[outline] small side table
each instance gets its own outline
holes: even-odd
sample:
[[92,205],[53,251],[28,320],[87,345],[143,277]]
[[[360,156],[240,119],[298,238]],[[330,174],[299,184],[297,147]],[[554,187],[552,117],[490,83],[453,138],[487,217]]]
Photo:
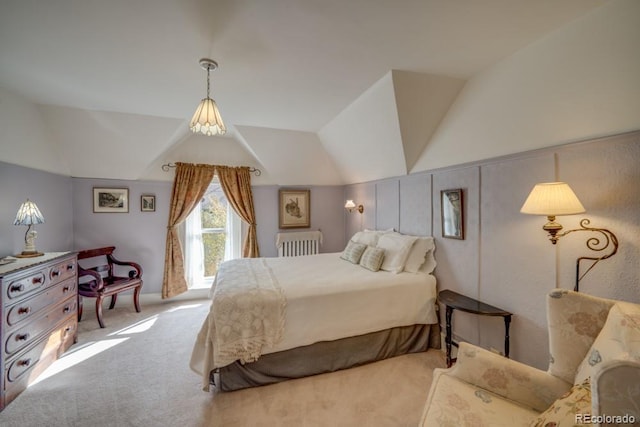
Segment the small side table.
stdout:
[[458,345],[452,341],[452,325],[451,325],[453,310],[457,309],[461,311],[484,316],[500,316],[504,318],[505,328],[504,355],[509,358],[509,330],[512,313],[490,305],[450,290],[439,291],[438,300],[446,306],[446,335],[445,339],[446,351],[446,359],[447,367],[451,367],[456,359],[451,357],[452,345]]

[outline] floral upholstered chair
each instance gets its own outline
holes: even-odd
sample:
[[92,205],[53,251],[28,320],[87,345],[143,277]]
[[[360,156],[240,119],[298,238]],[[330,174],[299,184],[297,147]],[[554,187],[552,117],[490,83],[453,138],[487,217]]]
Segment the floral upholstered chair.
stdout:
[[549,334],[550,360],[548,371],[543,371],[507,358],[467,343],[460,343],[457,363],[450,369],[436,369],[420,425],[424,427],[439,426],[510,426],[542,426],[547,427],[585,425],[640,425],[640,305],[595,297],[567,290],[554,290],[547,295],[547,313]]

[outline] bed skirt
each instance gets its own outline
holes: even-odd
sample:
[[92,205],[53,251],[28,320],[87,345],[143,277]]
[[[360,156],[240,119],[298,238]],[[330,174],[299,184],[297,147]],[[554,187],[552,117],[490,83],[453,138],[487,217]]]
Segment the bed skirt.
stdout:
[[429,348],[440,348],[440,335],[439,324],[433,325],[416,325],[401,327],[333,341],[327,341],[293,349],[264,355],[254,362],[243,364],[237,361],[231,364],[210,372],[210,382],[220,391],[230,391],[285,381],[349,368],[401,355],[426,351]]

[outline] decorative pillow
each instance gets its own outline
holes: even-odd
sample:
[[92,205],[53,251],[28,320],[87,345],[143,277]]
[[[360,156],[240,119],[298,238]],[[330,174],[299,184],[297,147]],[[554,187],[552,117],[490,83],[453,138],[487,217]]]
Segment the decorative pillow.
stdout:
[[363,244],[369,246],[376,246],[380,235],[379,233],[372,231],[359,231],[352,236],[351,241]]
[[417,238],[417,236],[404,235],[394,232],[392,233],[386,233],[381,235],[378,241],[377,247],[384,249],[385,254],[381,269],[395,273],[399,273],[403,271],[409,253],[413,244]]
[[640,361],[640,305],[618,301],[610,310],[605,324],[578,369],[574,383],[579,383],[588,378],[593,374],[595,366],[603,362],[618,359],[622,359]]
[[362,255],[367,247],[366,245],[352,241],[349,241],[345,249],[339,258],[341,258],[348,261],[354,264],[358,264]]
[[410,251],[406,261],[404,270],[413,273],[417,273],[426,260],[427,252],[435,248],[433,237],[418,237],[414,243]]
[[380,268],[383,262],[385,255],[384,249],[371,246],[367,246],[360,260],[360,265],[365,268],[372,271],[377,272]]
[[[589,378],[582,383],[573,386],[570,391],[557,400],[545,411],[538,416],[530,425],[530,427],[567,426],[592,426],[594,425],[586,422],[590,418],[591,412],[591,390]],[[584,415],[589,415],[589,417],[584,417]],[[581,418],[585,423],[581,423]]]

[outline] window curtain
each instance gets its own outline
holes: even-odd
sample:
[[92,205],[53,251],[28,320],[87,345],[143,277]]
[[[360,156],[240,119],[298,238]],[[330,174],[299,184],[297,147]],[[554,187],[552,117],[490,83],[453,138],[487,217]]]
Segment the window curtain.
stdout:
[[185,268],[186,274],[187,284],[193,286],[203,285],[204,281],[204,258],[203,241],[201,232],[202,228],[201,211],[201,204],[198,202],[185,221],[185,229],[184,248],[185,260],[187,264]]
[[166,244],[164,274],[162,289],[162,298],[166,299],[175,296],[188,290],[185,275],[184,258],[178,235],[177,226],[185,220],[189,214],[201,200],[214,176],[215,167],[211,165],[176,163],[176,169],[170,207]]
[[243,257],[248,258],[260,257],[257,239],[257,233],[252,191],[251,188],[251,179],[250,172],[248,167],[238,167],[216,166],[216,173],[226,197],[236,213],[248,224],[248,233],[243,246]]

